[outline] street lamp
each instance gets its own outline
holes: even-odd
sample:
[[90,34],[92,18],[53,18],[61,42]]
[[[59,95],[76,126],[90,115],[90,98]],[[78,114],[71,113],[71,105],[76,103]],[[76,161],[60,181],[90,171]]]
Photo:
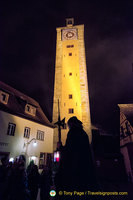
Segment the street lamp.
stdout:
[[[37,145],[36,138],[32,138],[31,140],[25,143],[24,141],[24,144],[23,148],[27,148],[25,149],[26,163],[27,163],[26,166],[28,163],[28,161],[27,161],[29,157],[27,151],[28,151],[28,147],[31,142],[34,141],[33,144],[34,147],[38,146]],[[35,159],[34,158],[34,160],[35,160]]]
[[31,139],[31,140],[26,143],[24,143],[24,147],[28,146],[34,139],[34,141],[33,146],[36,147],[37,145],[36,139],[34,138]]

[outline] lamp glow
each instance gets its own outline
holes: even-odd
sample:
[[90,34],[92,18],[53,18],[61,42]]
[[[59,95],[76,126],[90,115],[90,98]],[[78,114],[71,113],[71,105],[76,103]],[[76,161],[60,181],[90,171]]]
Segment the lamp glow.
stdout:
[[10,158],[9,161],[9,162],[13,162],[14,160],[14,158]]
[[37,143],[38,142],[34,141],[33,146],[36,147],[37,145]]

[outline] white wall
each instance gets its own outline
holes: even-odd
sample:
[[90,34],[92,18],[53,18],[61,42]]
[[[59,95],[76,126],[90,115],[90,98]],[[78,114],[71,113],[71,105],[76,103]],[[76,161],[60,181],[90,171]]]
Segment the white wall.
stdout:
[[[40,153],[40,152],[53,153],[53,128],[48,127],[29,120],[21,118],[22,117],[15,116],[2,111],[0,111],[0,152],[10,152],[10,157],[14,157],[13,158],[23,153],[26,153],[27,150],[27,156],[37,156],[39,159]],[[37,140],[37,145],[35,148],[33,145],[33,140],[28,146],[27,144],[24,148],[24,143],[26,143],[32,139],[32,138],[36,138],[37,130],[39,130],[44,131],[45,135],[44,136],[44,141]],[[16,124],[15,135],[16,136],[13,136],[7,135],[8,124],[9,122],[12,123]],[[29,127],[30,129],[30,139],[24,138],[24,131],[25,127]],[[27,145],[27,149],[26,151],[26,147]]]

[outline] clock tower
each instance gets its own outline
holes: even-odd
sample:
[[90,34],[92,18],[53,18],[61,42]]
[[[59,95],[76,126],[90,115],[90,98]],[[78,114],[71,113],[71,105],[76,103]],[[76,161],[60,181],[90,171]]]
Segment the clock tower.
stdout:
[[[83,122],[83,126],[89,137],[91,142],[91,127],[90,108],[89,101],[88,84],[87,80],[86,59],[85,55],[84,34],[84,25],[74,25],[74,18],[66,19],[66,27],[57,28],[56,54],[55,75],[54,91],[53,108],[53,123],[58,122],[58,102],[59,100],[60,113],[61,119],[65,118],[66,123],[70,117],[75,116]],[[61,139],[64,146],[67,137],[68,127],[61,130]],[[56,149],[58,140],[58,130],[59,129],[55,128],[54,139],[54,150]]]

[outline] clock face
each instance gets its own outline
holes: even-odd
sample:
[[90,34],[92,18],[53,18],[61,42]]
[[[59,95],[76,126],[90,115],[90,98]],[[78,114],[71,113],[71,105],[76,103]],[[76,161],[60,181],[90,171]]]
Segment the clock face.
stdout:
[[62,40],[76,40],[77,38],[77,29],[66,29],[62,30]]

